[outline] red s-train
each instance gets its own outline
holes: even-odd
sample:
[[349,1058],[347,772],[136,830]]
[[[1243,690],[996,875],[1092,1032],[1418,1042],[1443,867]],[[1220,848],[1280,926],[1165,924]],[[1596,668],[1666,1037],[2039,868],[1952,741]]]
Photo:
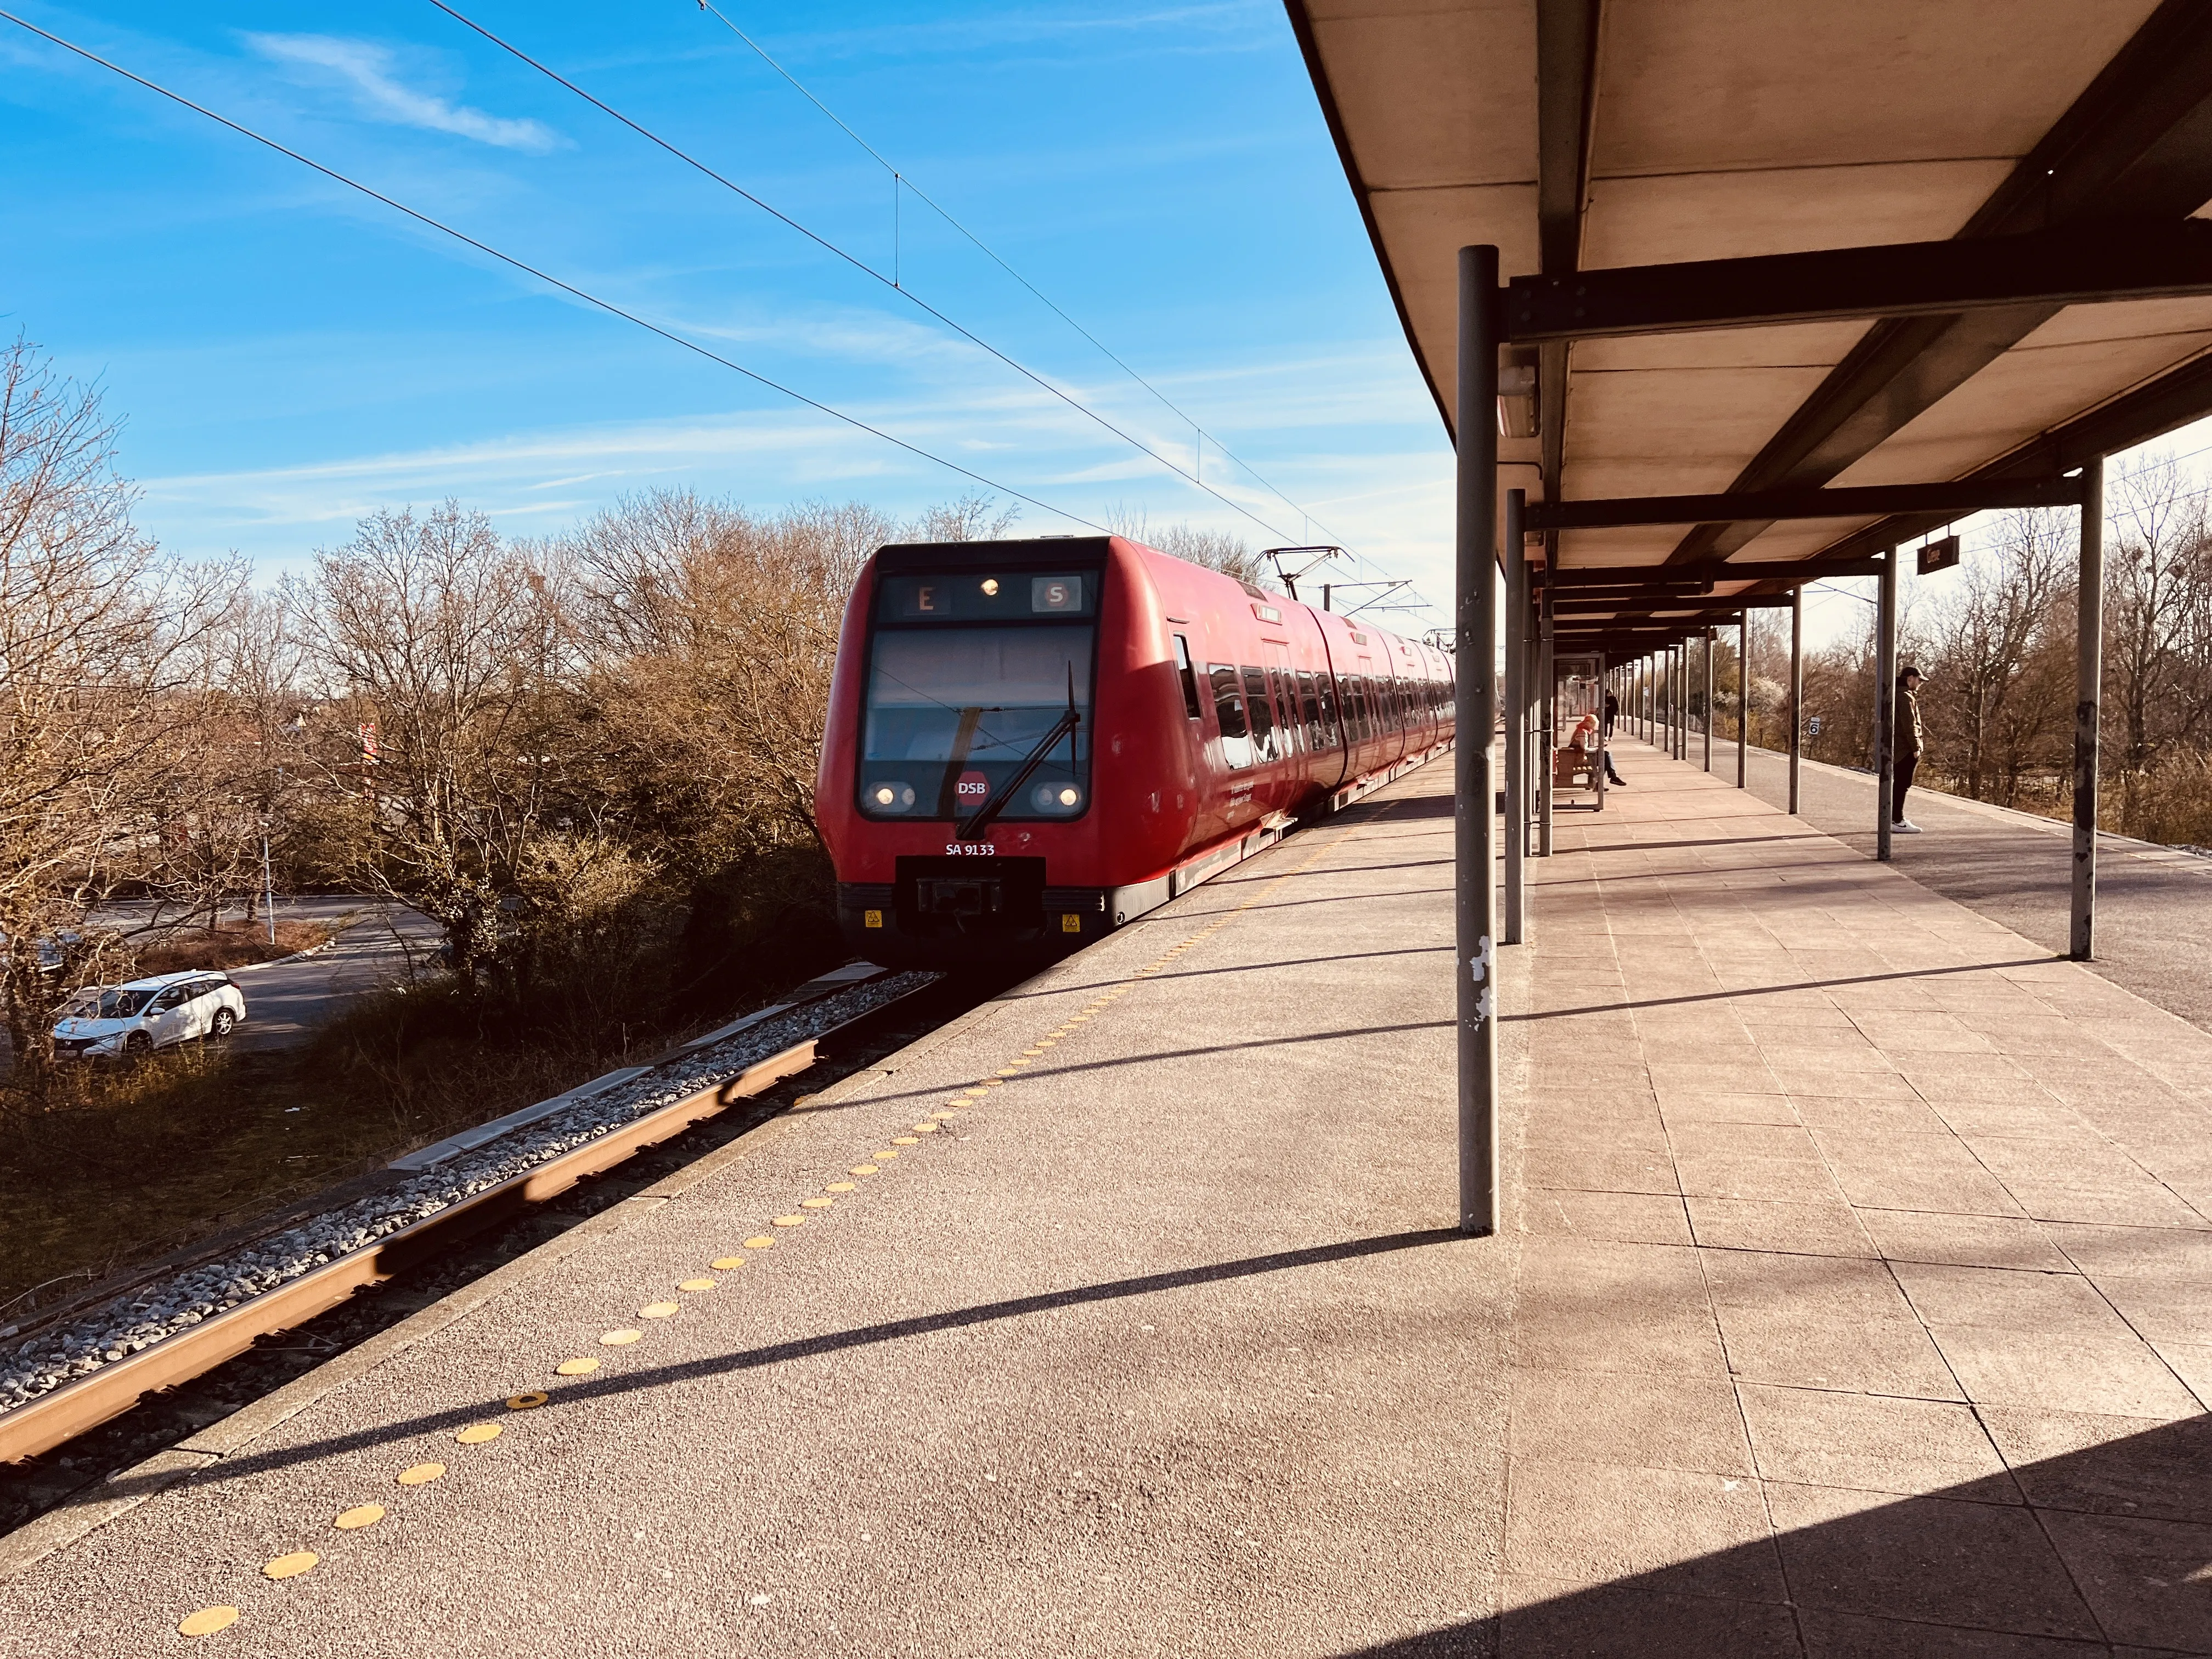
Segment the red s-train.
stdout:
[[1451,662],[1442,652],[1113,537],[884,546],[865,568],[844,616],[818,783],[817,819],[836,867],[840,919],[853,947],[885,963],[999,963],[1052,956],[1089,942],[1277,840],[1296,817],[1357,797],[1448,743],[1453,728]]

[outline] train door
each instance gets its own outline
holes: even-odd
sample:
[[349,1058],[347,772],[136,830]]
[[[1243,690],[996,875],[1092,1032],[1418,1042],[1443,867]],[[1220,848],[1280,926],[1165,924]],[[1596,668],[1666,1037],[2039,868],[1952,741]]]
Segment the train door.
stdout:
[[1291,665],[1288,647],[1285,641],[1265,641],[1262,645],[1269,680],[1277,702],[1279,726],[1283,734],[1285,757],[1295,760],[1308,748],[1297,691],[1297,680]]

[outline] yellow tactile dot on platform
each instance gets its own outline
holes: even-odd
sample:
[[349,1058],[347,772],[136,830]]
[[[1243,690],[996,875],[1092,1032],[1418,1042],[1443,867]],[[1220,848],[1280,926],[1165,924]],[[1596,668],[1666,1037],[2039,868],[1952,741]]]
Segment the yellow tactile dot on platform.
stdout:
[[997,1075],[1000,1078],[1010,1077],[1018,1074],[1019,1066],[1011,1066],[1000,1068]]
[[188,1638],[212,1634],[226,1629],[236,1623],[240,1615],[238,1607],[221,1604],[198,1609],[180,1620],[177,1627],[179,1632]]
[[1003,1079],[995,1078],[984,1079],[984,1086],[988,1089],[1003,1086]]
[[911,1126],[917,1135],[938,1133],[939,1125],[933,1121],[921,1121]]
[[744,1248],[751,1249],[765,1249],[772,1247],[775,1242],[772,1237],[763,1235],[751,1237],[744,1241]]
[[672,1316],[680,1311],[680,1304],[663,1301],[648,1304],[638,1310],[639,1316],[650,1319],[664,1319]]
[[446,1473],[446,1466],[441,1463],[428,1462],[416,1465],[401,1472],[396,1478],[398,1484],[408,1486],[425,1485],[440,1478]]
[[963,1091],[964,1097],[971,1099],[982,1098],[988,1097],[988,1090],[982,1087],[976,1087]]
[[529,1391],[507,1398],[504,1403],[508,1409],[518,1411],[532,1409],[546,1404],[551,1396],[544,1391]]
[[312,1570],[319,1563],[319,1556],[313,1551],[298,1551],[282,1555],[269,1561],[262,1570],[264,1577],[275,1580],[283,1580],[300,1576]]
[[556,1374],[565,1376],[572,1376],[587,1375],[596,1370],[601,1362],[594,1358],[579,1358],[563,1361],[556,1367]]
[[332,1523],[335,1528],[344,1530],[357,1530],[374,1525],[383,1518],[386,1512],[383,1505],[374,1504],[368,1504],[349,1508],[335,1516]]
[[883,1149],[872,1156],[878,1164],[893,1159],[901,1154],[895,1149]]
[[819,1209],[831,1206],[836,1202],[833,1199],[824,1196],[817,1196],[801,1200],[802,1207]]
[[805,1225],[805,1218],[795,1215],[773,1217],[772,1224],[781,1227],[794,1228]]
[[744,1265],[745,1258],[735,1256],[726,1256],[715,1259],[709,1266],[718,1271],[725,1272],[732,1271]]
[[680,1291],[690,1293],[707,1291],[716,1288],[718,1281],[706,1278],[692,1278],[679,1282],[677,1287]]
[[832,1194],[840,1194],[849,1193],[856,1190],[856,1183],[850,1182],[837,1182],[826,1184],[824,1191]]
[[502,1431],[502,1425],[494,1423],[483,1423],[467,1425],[456,1433],[455,1439],[459,1443],[471,1445],[483,1443],[496,1438]]
[[[911,1136],[894,1137],[894,1146],[909,1146],[920,1144],[916,1138]],[[896,1156],[896,1152],[878,1155],[880,1156]]]
[[1035,1057],[1040,1055],[1042,1052],[1042,1047],[1034,1047],[1022,1051],[1024,1057]]
[[624,1328],[607,1332],[601,1336],[599,1342],[604,1346],[625,1346],[635,1343],[641,1339],[643,1333],[640,1330],[633,1328]]
[[931,1115],[933,1119],[941,1121],[954,1120],[961,1115],[959,1111],[952,1109],[941,1109]]
[[879,1172],[878,1165],[872,1164],[865,1164],[852,1167],[849,1172],[854,1175],[865,1176]]

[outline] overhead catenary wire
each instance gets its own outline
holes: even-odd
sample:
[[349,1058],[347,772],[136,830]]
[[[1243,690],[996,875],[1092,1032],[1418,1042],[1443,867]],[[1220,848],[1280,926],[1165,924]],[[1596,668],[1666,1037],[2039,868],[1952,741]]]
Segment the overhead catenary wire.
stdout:
[[[1197,438],[1201,466],[1206,433],[1200,422],[1050,297],[874,147],[711,0],[696,0],[700,10],[713,16],[787,84],[893,178],[895,213],[900,189],[908,191],[1013,281],[1179,419],[1191,427]],[[1212,441],[1220,453],[1273,496],[1308,520],[1307,537],[1317,526],[1330,540],[1341,544],[1344,538],[1227,447],[1216,433]],[[1355,560],[1379,572],[1383,568],[1354,549],[1346,548]]]
[[988,488],[1105,535],[1109,528],[1073,512],[999,482],[811,397],[716,352],[702,344],[504,252],[126,68],[3,9],[0,18],[370,198],[412,220],[605,313],[630,323],[836,421]]
[[[584,100],[656,147],[760,210],[866,276],[893,291],[973,345],[1178,477],[1277,538],[1289,535],[1243,503],[1206,483],[1202,477],[1167,457],[1065,390],[998,348],[901,283],[896,271],[889,276],[623,112],[443,0],[427,0],[429,4],[500,49]],[[1285,503],[1304,513],[1285,496]]]

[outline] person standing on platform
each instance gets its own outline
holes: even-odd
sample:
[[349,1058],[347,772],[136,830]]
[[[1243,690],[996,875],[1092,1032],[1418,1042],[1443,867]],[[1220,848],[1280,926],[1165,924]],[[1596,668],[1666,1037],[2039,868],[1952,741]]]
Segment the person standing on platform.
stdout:
[[1610,741],[1620,710],[1619,697],[1609,689],[1604,695],[1603,707],[1602,738]]
[[1923,746],[1923,727],[1916,693],[1925,680],[1916,666],[1906,665],[1899,672],[1893,746],[1893,783],[1891,830],[1894,833],[1917,834],[1923,831],[1905,816],[1905,804]]

